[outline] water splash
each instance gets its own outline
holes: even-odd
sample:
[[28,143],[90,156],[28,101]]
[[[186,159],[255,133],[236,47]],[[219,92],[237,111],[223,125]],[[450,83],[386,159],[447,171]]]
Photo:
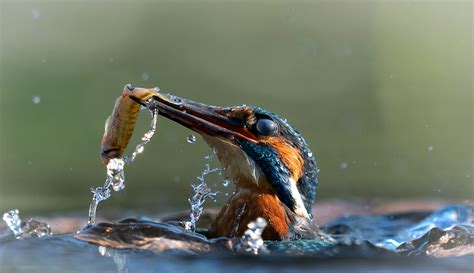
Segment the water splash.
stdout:
[[121,158],[115,158],[110,160],[107,165],[107,177],[102,187],[92,187],[91,190],[93,197],[89,207],[89,213],[88,224],[93,224],[95,221],[98,203],[111,197],[111,193],[110,186],[115,191],[119,191],[125,189],[125,178],[124,169],[125,165],[133,162],[138,154],[142,153],[146,144],[150,141],[156,131],[156,127],[158,115],[158,110],[153,105],[149,106],[152,117],[150,128],[144,135],[132,154]]
[[365,241],[370,243],[374,246],[399,253],[407,253],[416,252],[416,256],[424,251],[428,251],[430,246],[443,245],[445,249],[449,249],[459,246],[467,247],[465,243],[458,243],[444,244],[441,240],[453,241],[468,236],[474,237],[474,208],[463,205],[449,205],[430,214],[419,212],[365,216],[361,215],[345,216],[330,223],[325,227],[325,231],[340,243],[345,244],[359,244]]
[[[184,222],[184,226],[186,229],[194,232],[196,228],[196,224],[201,216],[203,209],[203,205],[207,197],[208,197],[214,200],[218,192],[213,192],[211,188],[207,184],[205,181],[206,176],[213,173],[219,172],[221,170],[218,168],[211,168],[210,163],[206,163],[203,172],[197,178],[199,182],[198,184],[191,184],[194,191],[194,194],[191,199],[188,200],[191,206],[190,220]],[[213,159],[216,153],[216,150],[213,150],[213,154],[204,158],[210,162]]]
[[241,252],[248,253],[256,255],[266,252],[266,248],[263,241],[262,236],[263,231],[267,225],[266,220],[260,217],[253,221],[247,225],[248,229],[244,233],[240,241],[236,246],[236,251]]
[[468,209],[464,206],[449,206],[435,212],[421,221],[417,224],[400,232],[392,238],[384,240],[380,243],[376,243],[377,246],[386,248],[392,250],[396,250],[401,245],[408,242],[411,242],[422,237],[430,231],[435,228],[446,231],[450,230],[458,225],[467,225],[471,226],[474,225],[474,209]]
[[49,225],[43,222],[34,219],[30,219],[26,222],[22,222],[17,209],[11,210],[3,214],[3,219],[14,234],[15,238],[19,239],[29,237],[38,237],[51,236],[52,234],[51,229]]
[[19,211],[17,210],[11,210],[3,214],[3,221],[5,221],[8,226],[13,233],[14,233],[15,237],[17,237],[21,236],[22,232],[21,224],[21,220],[19,216]]
[[118,273],[124,273],[128,272],[128,258],[126,253],[118,249],[108,248],[104,246],[99,246],[98,249],[99,254],[104,257],[108,257],[112,258],[114,263],[115,263],[117,270]]

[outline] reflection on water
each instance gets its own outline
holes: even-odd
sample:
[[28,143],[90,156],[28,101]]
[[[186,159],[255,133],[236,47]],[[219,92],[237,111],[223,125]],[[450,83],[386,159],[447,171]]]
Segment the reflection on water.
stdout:
[[[203,235],[189,231],[178,225],[170,223],[159,223],[142,220],[129,219],[116,223],[101,223],[84,227],[79,234],[58,235],[40,238],[26,238],[16,241],[12,233],[2,235],[0,249],[4,268],[20,268],[24,265],[46,266],[57,263],[57,257],[67,257],[70,263],[79,264],[88,259],[88,266],[96,270],[105,267],[109,272],[113,268],[120,272],[126,272],[131,268],[141,271],[158,266],[183,269],[182,258],[192,254],[206,254],[192,263],[209,266],[216,262],[211,257],[219,257],[220,262],[215,267],[207,267],[208,272],[216,272],[223,269],[245,266],[245,261],[238,256],[259,253],[260,259],[282,264],[281,271],[296,272],[297,265],[290,262],[297,258],[312,257],[306,261],[306,266],[315,266],[324,259],[325,263],[335,259],[349,268],[355,263],[362,263],[368,257],[384,260],[382,268],[389,272],[404,272],[408,263],[427,265],[422,257],[430,256],[440,258],[438,262],[431,260],[431,266],[437,263],[445,268],[469,270],[467,261],[471,261],[474,254],[474,207],[460,205],[450,205],[431,213],[418,211],[370,216],[351,216],[339,218],[325,226],[323,230],[336,240],[334,242],[319,240],[304,240],[280,242],[260,241],[258,234],[265,225],[264,221],[257,221],[249,225],[248,238],[221,239],[208,239]],[[101,256],[109,257],[113,264],[105,263]],[[267,264],[261,270],[269,270],[273,266]],[[407,258],[413,256],[418,257],[416,261]],[[91,254],[90,248],[95,249],[95,254]],[[229,255],[233,258],[223,258]],[[292,257],[288,261],[285,257]],[[464,257],[456,259],[452,257]],[[251,251],[240,251],[246,249]],[[162,257],[166,259],[164,263]]]

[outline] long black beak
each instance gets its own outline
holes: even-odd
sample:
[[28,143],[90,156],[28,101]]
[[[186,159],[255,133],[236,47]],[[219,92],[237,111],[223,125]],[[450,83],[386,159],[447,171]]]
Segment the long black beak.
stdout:
[[138,98],[130,97],[137,102],[149,108],[158,108],[159,114],[184,126],[202,135],[202,134],[224,138],[232,141],[237,138],[245,139],[252,142],[256,142],[256,137],[246,129],[243,121],[226,115],[229,111],[229,108],[208,105],[182,98],[167,93],[156,92],[149,100],[143,101]]

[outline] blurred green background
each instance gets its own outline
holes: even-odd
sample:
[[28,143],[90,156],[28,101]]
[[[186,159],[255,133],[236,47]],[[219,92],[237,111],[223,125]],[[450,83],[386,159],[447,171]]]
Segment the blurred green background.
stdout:
[[[29,212],[86,211],[91,197],[89,187],[103,184],[105,173],[99,157],[99,147],[106,117],[110,114],[114,101],[126,83],[149,87],[156,86],[180,96],[215,105],[251,104],[261,106],[286,117],[303,135],[310,144],[321,168],[318,198],[435,198],[463,200],[473,197],[473,29],[472,1],[113,1],[1,1],[0,194],[0,210],[16,208]],[[161,118],[157,134],[142,155],[127,170],[127,188],[102,204],[101,208],[172,210],[188,208],[187,198],[192,194],[191,184],[200,173],[210,150],[200,138],[192,145],[185,141],[190,131]],[[223,202],[231,189],[223,188],[219,176],[209,176],[208,184],[221,191],[216,206]],[[149,115],[143,112],[131,146],[135,145],[149,124]]]

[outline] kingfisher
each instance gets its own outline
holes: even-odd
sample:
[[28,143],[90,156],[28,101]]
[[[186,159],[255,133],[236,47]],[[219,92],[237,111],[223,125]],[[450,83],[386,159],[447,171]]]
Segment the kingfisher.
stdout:
[[225,237],[241,237],[247,229],[248,223],[262,216],[268,223],[262,234],[264,240],[283,240],[303,238],[313,238],[319,234],[319,230],[312,222],[312,212],[311,208],[315,198],[318,183],[317,176],[319,171],[312,152],[299,132],[288,123],[286,119],[262,108],[244,105],[229,107],[212,106],[164,93],[158,92],[146,103],[131,96],[136,102],[149,107],[151,102],[158,110],[159,114],[198,133],[216,152],[224,178],[233,182],[235,190],[210,227],[207,235],[212,238]]

